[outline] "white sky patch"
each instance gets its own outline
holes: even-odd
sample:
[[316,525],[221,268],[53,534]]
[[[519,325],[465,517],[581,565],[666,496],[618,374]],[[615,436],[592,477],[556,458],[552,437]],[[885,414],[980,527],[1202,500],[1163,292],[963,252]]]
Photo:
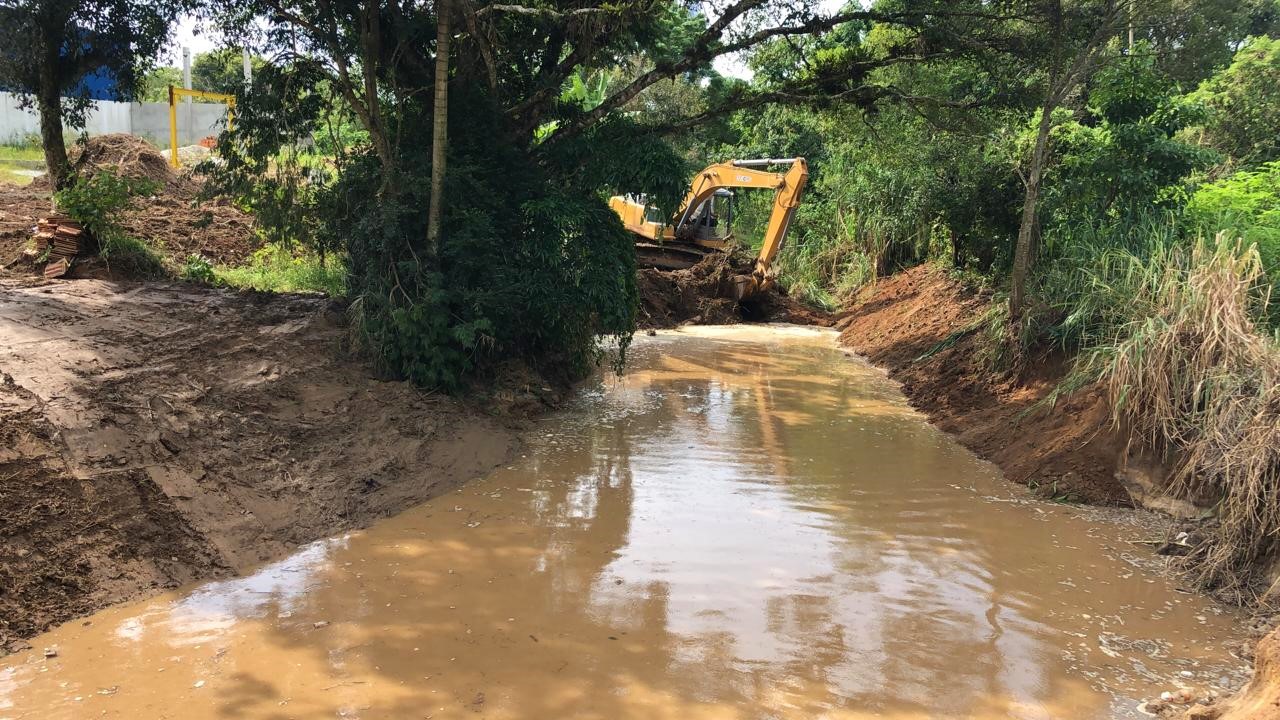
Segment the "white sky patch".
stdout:
[[160,60],[162,64],[177,67],[181,67],[183,47],[190,48],[193,57],[200,53],[208,52],[218,47],[220,36],[201,26],[196,19],[190,16],[183,16],[178,22],[171,36],[170,41],[161,52]]

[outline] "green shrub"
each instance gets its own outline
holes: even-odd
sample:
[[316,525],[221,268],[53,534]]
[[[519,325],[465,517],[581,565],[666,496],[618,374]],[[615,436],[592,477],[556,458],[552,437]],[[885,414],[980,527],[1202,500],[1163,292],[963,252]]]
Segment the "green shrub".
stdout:
[[214,283],[216,279],[213,266],[209,259],[199,254],[190,254],[186,259],[180,274],[181,279],[204,283]]
[[78,177],[66,188],[55,194],[58,209],[83,225],[97,245],[98,255],[113,269],[128,275],[140,277],[158,277],[165,273],[164,264],[159,255],[142,240],[128,236],[120,224],[120,215],[129,205],[134,197],[155,192],[157,184],[148,180],[123,177],[109,171],[101,171],[92,175]]
[[1257,247],[1264,269],[1273,286],[1280,278],[1280,161],[1265,164],[1255,170],[1240,171],[1220,180],[1203,185],[1195,191],[1187,205],[1187,216],[1198,230],[1211,234],[1220,230],[1228,232]]

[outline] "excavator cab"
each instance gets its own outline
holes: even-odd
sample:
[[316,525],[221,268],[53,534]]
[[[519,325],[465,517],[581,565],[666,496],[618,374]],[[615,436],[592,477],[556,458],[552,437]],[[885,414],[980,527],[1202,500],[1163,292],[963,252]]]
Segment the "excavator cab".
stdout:
[[716,190],[712,197],[702,203],[698,210],[693,213],[687,227],[687,234],[700,241],[719,241],[728,244],[732,239],[732,226],[734,193],[728,189]]
[[[727,251],[733,242],[732,228],[734,192],[730,188],[752,188],[774,190],[773,207],[752,275],[734,279],[734,299],[741,300],[767,288],[774,283],[773,262],[784,240],[808,177],[805,158],[738,160],[711,165],[695,176],[685,199],[673,217],[664,219],[642,198],[632,195],[611,197],[609,204],[636,239],[637,258],[640,265],[670,270],[690,268],[711,253]],[[763,169],[772,166],[786,166],[786,172],[770,172]]]

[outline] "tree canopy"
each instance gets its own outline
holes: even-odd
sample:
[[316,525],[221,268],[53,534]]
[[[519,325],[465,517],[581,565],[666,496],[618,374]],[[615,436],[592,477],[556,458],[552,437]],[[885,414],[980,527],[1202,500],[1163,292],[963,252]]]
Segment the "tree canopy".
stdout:
[[0,65],[0,86],[15,90],[27,105],[38,108],[41,118],[41,132],[48,170],[59,187],[65,182],[67,170],[63,125],[83,128],[91,101],[86,79],[94,75],[105,76],[120,99],[133,99],[143,88],[143,80],[156,59],[174,20],[188,6],[184,3],[155,0],[5,0],[0,5]]

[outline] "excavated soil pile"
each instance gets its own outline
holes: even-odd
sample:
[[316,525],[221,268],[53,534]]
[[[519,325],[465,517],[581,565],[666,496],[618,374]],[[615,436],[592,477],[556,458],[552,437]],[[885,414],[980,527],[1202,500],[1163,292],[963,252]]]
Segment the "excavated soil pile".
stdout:
[[1038,488],[1044,495],[1102,504],[1128,502],[1129,496],[1115,476],[1124,448],[1123,439],[1111,427],[1109,410],[1099,392],[1082,392],[1049,408],[1036,405],[1050,394],[1067,369],[1063,358],[1050,352],[1037,356],[1018,377],[996,376],[982,363],[978,333],[970,330],[988,307],[991,298],[964,286],[935,268],[922,265],[879,282],[852,307],[836,316],[842,342],[890,372],[916,407],[978,455],[997,463],[1011,480]]
[[21,645],[21,639],[109,604],[196,579],[242,571],[313,540],[387,516],[484,473],[505,460],[515,447],[512,431],[450,399],[422,394],[407,384],[374,380],[364,364],[339,351],[346,332],[329,302],[312,298],[237,293],[187,285],[141,285],[84,280],[33,287],[0,284],[0,523],[0,654]]
[[826,315],[810,309],[775,287],[742,303],[732,300],[734,275],[750,275],[753,265],[752,261],[737,255],[712,254],[689,269],[670,271],[643,267],[636,273],[640,300],[637,321],[640,328],[669,328],[687,324],[705,325],[738,323],[743,321],[764,322],[787,322],[799,324],[829,326],[832,320]]
[[116,133],[91,137],[86,143],[74,145],[69,151],[69,159],[75,172],[82,175],[109,170],[119,176],[151,181],[159,186],[157,193],[180,198],[194,198],[200,186],[189,177],[177,174],[164,157],[146,141],[132,135]]
[[[69,152],[72,167],[79,174],[90,174],[96,171],[111,171],[120,176],[152,181],[158,187],[152,195],[135,199],[130,209],[124,213],[122,224],[128,233],[147,242],[165,257],[180,265],[190,255],[199,254],[217,263],[235,264],[244,262],[260,244],[254,234],[252,217],[236,208],[224,199],[196,201],[202,185],[195,177],[176,172],[155,148],[142,139],[126,134],[108,134],[90,138],[84,145],[75,145]],[[48,181],[42,178],[31,186],[48,191]]]

